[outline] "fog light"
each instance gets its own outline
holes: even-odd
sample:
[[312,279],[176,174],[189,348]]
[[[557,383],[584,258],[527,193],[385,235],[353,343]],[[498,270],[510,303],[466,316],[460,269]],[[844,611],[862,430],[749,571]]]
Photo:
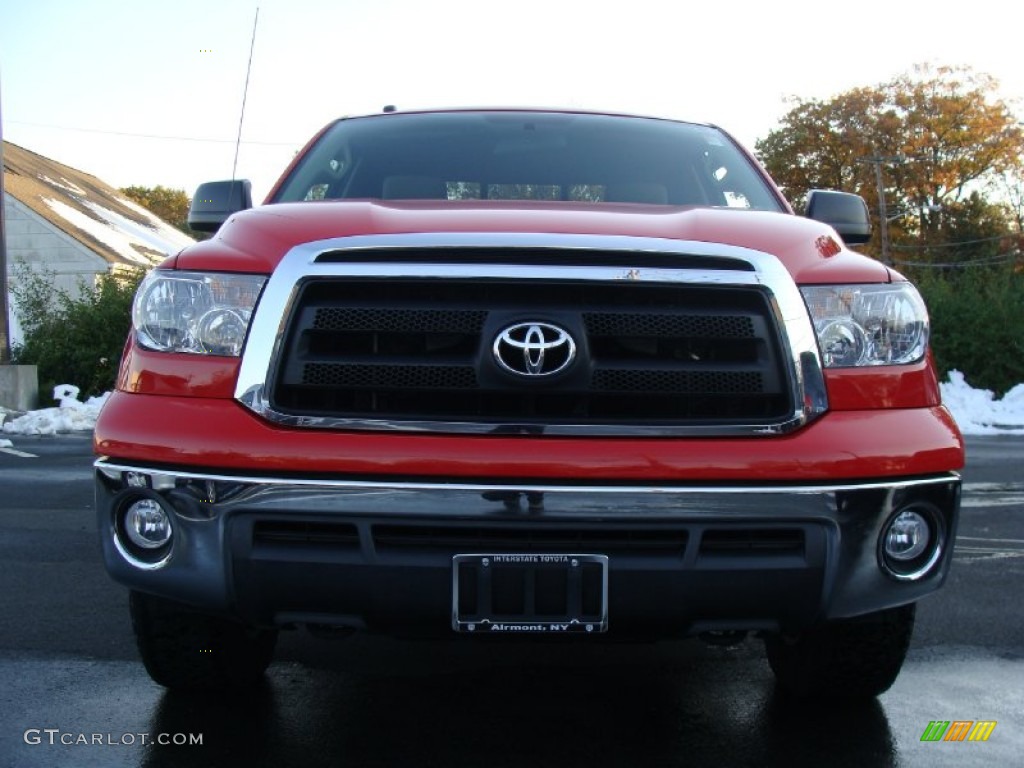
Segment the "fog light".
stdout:
[[930,544],[930,529],[927,520],[920,514],[912,510],[905,510],[895,517],[890,525],[886,534],[884,546],[886,555],[896,561],[907,562],[914,560],[924,553]]
[[878,556],[881,567],[890,576],[901,581],[915,581],[923,578],[931,572],[944,553],[945,531],[941,513],[929,503],[917,502],[898,511],[884,528],[878,543]]
[[167,544],[172,535],[172,530],[169,515],[159,503],[152,499],[145,498],[132,503],[125,513],[124,527],[125,533],[132,544],[146,550],[156,550]]

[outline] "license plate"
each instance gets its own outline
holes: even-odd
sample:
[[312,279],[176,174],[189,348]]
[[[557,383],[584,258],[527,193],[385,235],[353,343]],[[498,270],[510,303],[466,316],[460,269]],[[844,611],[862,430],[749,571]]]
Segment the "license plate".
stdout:
[[608,629],[608,558],[604,554],[460,554],[453,557],[453,630],[463,633],[536,634],[603,633]]

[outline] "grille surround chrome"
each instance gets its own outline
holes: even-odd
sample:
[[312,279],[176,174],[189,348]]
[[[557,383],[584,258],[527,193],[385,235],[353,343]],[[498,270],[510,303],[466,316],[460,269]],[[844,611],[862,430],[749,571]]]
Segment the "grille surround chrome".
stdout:
[[[235,391],[236,400],[270,422],[296,427],[370,431],[392,431],[467,434],[526,434],[606,436],[744,436],[782,434],[794,431],[825,412],[828,406],[816,336],[799,290],[779,260],[770,254],[736,246],[655,238],[616,236],[512,233],[429,233],[345,237],[302,244],[288,252],[269,280],[254,313]],[[355,418],[288,414],[274,408],[268,396],[288,323],[304,281],[348,276],[355,278],[449,280],[469,277],[481,281],[518,280],[567,280],[609,284],[617,281],[674,286],[756,287],[767,292],[781,340],[793,411],[773,423],[659,425],[619,423],[496,423],[492,421]],[[451,256],[476,249],[502,250],[509,258],[498,263],[461,263]],[[516,253],[550,254],[551,263],[516,263]],[[637,264],[649,257],[660,257],[656,267],[622,265],[622,256],[636,255]],[[665,266],[665,257],[680,256],[680,268]],[[715,268],[700,269],[699,259],[707,258]],[[393,256],[398,250],[411,256],[405,260]],[[721,268],[734,263],[735,269]]]

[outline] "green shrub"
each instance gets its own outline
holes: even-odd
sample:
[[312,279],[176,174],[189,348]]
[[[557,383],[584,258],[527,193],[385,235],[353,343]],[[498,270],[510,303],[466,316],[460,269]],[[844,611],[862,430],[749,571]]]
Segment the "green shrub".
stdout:
[[56,385],[67,383],[80,387],[82,398],[101,394],[113,388],[123,348],[131,327],[131,306],[135,291],[144,274],[141,270],[100,275],[92,286],[82,283],[79,297],[72,297],[68,291],[55,287],[55,274],[48,270],[34,270],[21,263],[15,266],[12,290],[25,339],[11,350],[14,363],[38,365],[40,392],[47,393]]
[[1024,336],[1020,333],[1024,323],[1024,274],[1011,266],[966,269],[959,272],[908,274],[918,285],[928,306],[932,331],[931,340],[941,377],[944,381],[948,371],[955,369],[963,372],[972,387],[991,390],[1000,396],[1013,386],[1024,381]]

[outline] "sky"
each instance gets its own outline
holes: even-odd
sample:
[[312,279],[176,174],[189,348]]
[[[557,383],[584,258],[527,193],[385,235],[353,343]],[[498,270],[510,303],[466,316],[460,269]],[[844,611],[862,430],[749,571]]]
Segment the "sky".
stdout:
[[[1011,388],[1001,399],[996,399],[991,391],[973,388],[961,372],[952,371],[941,385],[943,401],[950,410],[964,435],[1024,434],[1024,383]],[[26,413],[10,412],[0,407],[0,436],[0,451],[18,452],[17,436],[25,435],[51,435],[60,433],[92,431],[98,414],[110,393],[81,401],[79,388],[67,383],[54,388],[53,397],[55,405]]]
[[1002,0],[827,3],[820,0],[733,0],[729,3],[698,3],[679,0],[520,0],[505,3],[465,0],[0,0],[0,125],[4,139],[117,185],[168,186],[192,193],[200,182],[233,177],[244,92],[245,100],[236,176],[253,180],[254,199],[261,200],[292,157],[316,131],[338,116],[376,112],[389,103],[404,109],[446,106],[553,106],[631,112],[721,124],[749,148],[776,127],[791,97],[826,99],[853,87],[877,85],[920,64],[968,66],[1001,82],[1000,95],[1024,117],[1024,66],[1020,66],[1020,25],[1007,22],[1008,5]]

